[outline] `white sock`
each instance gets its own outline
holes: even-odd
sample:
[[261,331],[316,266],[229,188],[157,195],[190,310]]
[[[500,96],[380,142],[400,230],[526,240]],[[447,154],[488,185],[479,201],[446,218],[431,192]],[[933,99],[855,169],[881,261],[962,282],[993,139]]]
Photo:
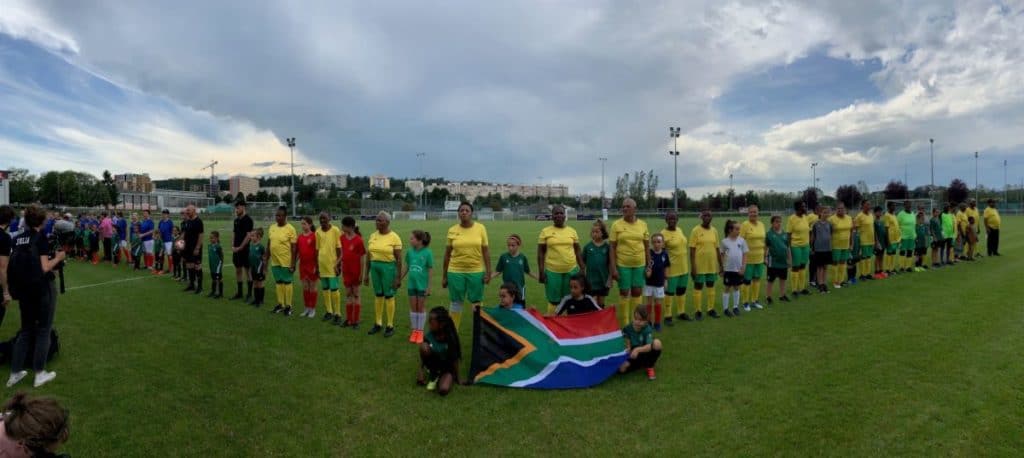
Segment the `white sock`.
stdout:
[[423,318],[424,312],[411,312],[413,319],[413,326],[414,330],[422,330],[423,324]]
[[740,292],[737,290],[732,292],[734,306],[738,306],[740,302]]
[[729,308],[729,303],[730,293],[726,292],[722,294],[723,300],[723,310],[728,312]]

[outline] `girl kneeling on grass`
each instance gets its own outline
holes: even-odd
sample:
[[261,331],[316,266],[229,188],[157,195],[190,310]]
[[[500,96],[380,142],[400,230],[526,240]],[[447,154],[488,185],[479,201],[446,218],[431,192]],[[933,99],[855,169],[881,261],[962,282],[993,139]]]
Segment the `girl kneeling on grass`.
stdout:
[[458,334],[453,321],[446,308],[442,307],[435,307],[430,311],[428,322],[429,329],[425,334],[419,350],[421,363],[417,379],[417,384],[426,386],[428,391],[436,391],[442,396],[447,395],[453,386],[458,383],[458,368],[461,357],[461,348]]
[[642,304],[634,310],[632,323],[623,328],[623,333],[629,358],[619,366],[619,373],[626,373],[641,368],[645,368],[649,380],[655,380],[656,376],[654,368],[656,362],[660,356],[662,349],[661,340],[653,338],[653,329],[648,320],[648,308]]

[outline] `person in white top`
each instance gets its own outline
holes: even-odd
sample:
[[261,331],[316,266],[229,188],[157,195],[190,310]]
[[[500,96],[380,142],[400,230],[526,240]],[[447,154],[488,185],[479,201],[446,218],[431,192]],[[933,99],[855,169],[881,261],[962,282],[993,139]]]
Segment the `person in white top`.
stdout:
[[[725,227],[726,237],[720,242],[719,259],[724,283],[723,300],[724,314],[728,317],[739,316],[740,288],[744,280],[743,276],[746,266],[745,254],[750,251],[745,240],[739,236],[740,226],[736,221],[728,220]],[[731,296],[733,300],[733,305],[730,313],[729,300]]]

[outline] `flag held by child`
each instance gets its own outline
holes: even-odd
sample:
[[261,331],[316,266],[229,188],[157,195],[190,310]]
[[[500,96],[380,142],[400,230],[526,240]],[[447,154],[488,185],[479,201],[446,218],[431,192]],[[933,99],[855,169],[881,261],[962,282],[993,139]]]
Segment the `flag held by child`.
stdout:
[[477,383],[520,388],[551,389],[583,388],[597,385],[612,376],[627,357],[624,341],[617,321],[614,306],[595,312],[571,316],[555,317],[544,316],[533,310],[495,308],[482,308],[474,314],[474,327],[470,379]]

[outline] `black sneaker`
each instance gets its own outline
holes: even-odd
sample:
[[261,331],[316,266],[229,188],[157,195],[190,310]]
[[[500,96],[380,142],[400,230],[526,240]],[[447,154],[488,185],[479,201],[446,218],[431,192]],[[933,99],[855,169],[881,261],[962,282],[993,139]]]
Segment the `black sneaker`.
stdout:
[[333,322],[333,324],[337,326],[341,326],[343,321],[342,320],[340,315],[334,315]]
[[384,334],[384,338],[388,338],[393,336],[395,331],[394,327],[389,327],[385,328]]
[[263,304],[263,303],[259,301],[255,301],[250,305],[253,306],[255,308],[260,308]]
[[360,326],[359,327],[359,322],[354,322],[356,323],[350,323],[350,327],[353,331],[358,330],[359,330]]
[[339,319],[340,323],[337,323],[338,326],[343,328],[351,326],[351,325],[348,320],[340,320],[340,317]]
[[373,335],[378,333],[381,332],[382,328],[380,325],[375,325],[368,331],[367,335]]
[[809,290],[807,289],[805,289],[801,291],[800,294],[802,294],[806,296],[809,296],[811,294]]
[[771,297],[766,297],[766,305],[772,305],[773,303],[773,301]]
[[671,317],[666,317],[664,320],[664,324],[667,326],[674,326],[673,318]]
[[717,319],[721,317],[717,314],[716,310],[710,310],[708,313],[708,315],[712,318]]
[[206,296],[209,298],[215,298],[217,294],[216,293],[216,289],[214,289]]
[[292,307],[288,306],[290,307],[285,307],[283,310],[283,315],[287,317],[290,317],[292,314]]
[[678,319],[682,321],[689,321],[693,320],[685,313],[681,313],[683,314],[678,315]]
[[703,319],[703,315],[701,311],[697,311],[695,314],[695,320],[698,321],[702,321]]
[[322,317],[322,321],[327,322],[332,320],[334,316],[333,314],[328,312]]
[[[731,312],[729,308],[726,308],[724,312],[724,316],[732,318],[734,316],[732,312]],[[714,311],[713,311],[709,313],[714,313]],[[716,316],[712,315],[714,316],[712,317],[718,317]]]
[[781,302],[790,302],[790,300],[788,296],[786,295],[784,295],[779,298],[780,303]]
[[738,306],[734,305],[732,311],[733,309],[733,313],[736,317],[740,316],[740,309]]
[[276,314],[282,311],[284,308],[282,305],[278,304],[277,304],[271,312],[272,313]]

